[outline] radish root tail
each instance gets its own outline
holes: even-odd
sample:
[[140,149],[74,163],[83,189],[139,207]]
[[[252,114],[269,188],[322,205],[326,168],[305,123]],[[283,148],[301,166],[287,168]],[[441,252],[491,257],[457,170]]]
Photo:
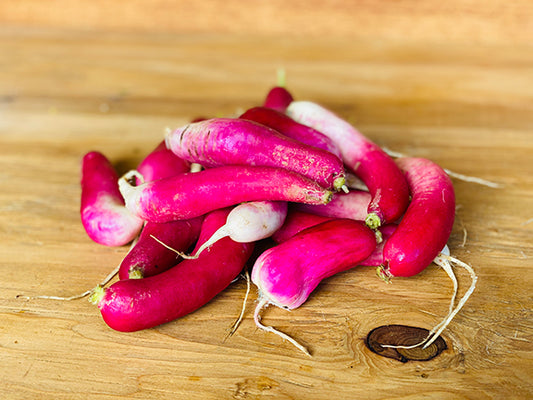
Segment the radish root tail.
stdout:
[[262,309],[266,307],[270,304],[268,300],[264,297],[260,296],[258,303],[254,312],[254,321],[257,327],[265,331],[273,333],[288,341],[308,356],[311,356],[309,350],[304,346],[288,335],[276,329],[271,326],[265,326],[260,322],[261,318],[260,313]]
[[246,306],[249,295],[251,288],[251,281],[250,276],[248,271],[246,271],[244,275],[246,282],[247,286],[240,314],[236,321],[233,324],[229,331],[224,340],[225,340],[233,335],[236,331],[240,325],[243,319],[246,308]]
[[[473,268],[469,265],[451,256],[441,252],[434,260],[434,263],[441,267],[447,274],[453,283],[453,292],[448,313],[443,320],[432,329],[424,340],[417,344],[408,346],[382,345],[384,347],[409,349],[421,346],[424,349],[431,345],[439,336],[449,324],[455,316],[462,308],[475,289],[477,281],[477,276]],[[456,265],[462,267],[470,274],[471,280],[471,285],[454,308],[454,306],[458,289],[458,283],[452,267]]]

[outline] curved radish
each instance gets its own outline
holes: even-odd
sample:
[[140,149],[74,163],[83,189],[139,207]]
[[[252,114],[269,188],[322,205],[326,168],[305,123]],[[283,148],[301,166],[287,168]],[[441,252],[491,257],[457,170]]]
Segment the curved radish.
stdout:
[[322,149],[334,154],[340,159],[341,155],[340,151],[330,138],[313,128],[295,121],[290,117],[282,112],[264,107],[253,107],[242,114],[239,118],[253,121],[272,128],[286,136],[308,145]]
[[172,221],[165,223],[159,223],[147,222],[144,227],[135,246],[127,254],[120,265],[119,270],[119,279],[143,278],[157,274],[167,270],[172,267],[177,263],[175,252],[164,247],[153,238],[155,238],[176,250],[185,252],[196,242],[199,236],[202,223],[202,216],[187,220]]
[[[209,251],[202,253],[199,258],[192,260],[184,260],[174,267],[162,273],[143,279],[130,279],[118,281],[107,288],[95,290],[90,300],[98,306],[105,322],[113,329],[125,332],[136,331],[153,327],[176,319],[192,312],[204,305],[224,289],[239,275],[253,251],[253,244],[235,242],[227,237],[212,245]],[[230,209],[222,209],[211,212],[205,217],[200,235],[199,244],[211,237],[214,232],[224,224]]]
[[309,227],[317,225],[323,222],[330,220],[334,218],[314,214],[294,209],[291,204],[291,207],[283,224],[272,236],[272,240],[278,244],[284,242],[301,231]]
[[379,270],[380,275],[385,279],[395,276],[401,276],[406,277],[416,275],[426,268],[437,256],[446,244],[451,233],[455,217],[455,196],[452,182],[444,170],[434,162],[423,158],[416,158],[406,157],[395,160],[404,173],[410,188],[412,200],[397,229],[384,246],[384,264]]
[[288,207],[287,202],[279,201],[254,201],[243,203],[233,208],[229,214],[226,223],[213,234],[213,236],[197,249],[193,255],[187,256],[181,255],[185,258],[197,258],[203,251],[222,238],[229,237],[236,242],[245,243],[258,241],[269,237],[282,226],[287,215],[287,211]]
[[[178,174],[188,172],[190,171],[190,162],[176,156],[173,152],[166,148],[166,144],[163,140],[155,149],[144,158],[138,166],[137,171],[142,175],[144,183],[154,180],[169,177]],[[138,180],[137,184],[143,183]]]
[[251,276],[253,283],[257,285],[262,295],[267,298],[269,302],[285,309],[295,309],[305,302],[311,293],[323,279],[357,265],[371,254],[376,246],[375,233],[361,222],[347,219],[333,219],[303,230],[288,240],[263,252],[254,263]]
[[[321,281],[335,274],[356,266],[373,252],[376,246],[375,233],[362,222],[346,219],[334,219],[303,230],[288,240],[263,252],[257,259],[253,266],[251,276],[252,281],[259,289],[260,299],[254,314],[254,320],[259,328],[278,333],[272,328],[266,327],[259,322],[259,312],[265,305],[270,304],[289,310],[296,308],[303,304]],[[307,353],[306,349],[292,341],[291,342]],[[280,336],[289,339],[284,333]]]
[[277,201],[305,202],[316,204],[325,204],[330,200],[332,192],[321,187],[314,182],[298,174],[281,168],[267,167],[235,166],[224,166],[193,173],[187,173],[135,186],[129,184],[128,179],[135,175],[136,171],[131,171],[119,180],[120,190],[131,212],[143,219],[154,222],[166,222],[179,219],[187,219],[202,215],[217,208],[221,208],[247,201],[260,201],[264,200]]
[[189,161],[199,163],[206,167],[214,167],[226,165],[245,165],[278,167],[283,168],[296,172],[309,178],[326,188],[340,189],[344,184],[344,166],[340,158],[326,151],[301,143],[282,134],[273,129],[249,120],[229,118],[215,118],[193,123],[177,129],[166,136],[166,146],[179,157]]
[[409,192],[405,178],[392,158],[383,151],[379,146],[368,139],[350,124],[329,110],[315,103],[308,101],[293,101],[287,109],[287,114],[298,122],[311,126],[331,138],[341,151],[343,160],[347,167],[355,173],[363,180],[372,196],[372,200],[368,207],[367,226],[375,228],[383,224],[397,220],[406,209],[409,199]]
[[347,218],[357,220],[364,221],[367,215],[367,209],[371,199],[370,193],[363,191],[353,190],[347,193],[334,193],[330,202],[324,205],[299,204],[295,204],[294,209],[318,215],[337,218]]
[[124,202],[117,183],[118,175],[108,159],[100,152],[93,151],[86,154],[82,159],[81,178],[81,202],[80,209],[81,219],[84,229],[92,240],[100,244],[108,246],[121,246],[130,242],[137,236],[143,225],[143,220],[135,216],[124,206]]
[[290,103],[294,100],[292,95],[287,89],[282,86],[275,86],[268,92],[263,104],[265,107],[279,111],[284,112]]

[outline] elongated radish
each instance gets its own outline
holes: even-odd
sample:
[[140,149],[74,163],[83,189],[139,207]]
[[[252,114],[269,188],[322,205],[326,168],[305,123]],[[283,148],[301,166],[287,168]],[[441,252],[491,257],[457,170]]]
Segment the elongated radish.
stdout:
[[[95,290],[90,300],[98,306],[105,322],[113,329],[125,332],[136,331],[153,327],[179,318],[196,310],[211,300],[224,289],[239,275],[253,251],[253,243],[237,243],[226,237],[211,246],[210,251],[203,252],[197,259],[183,261],[174,267],[162,273],[143,279],[130,279],[118,281],[107,288]],[[218,229],[225,224],[230,209],[226,208],[214,211],[205,216],[199,241],[199,245],[206,241]]]
[[309,227],[317,225],[320,223],[334,219],[331,217],[327,217],[293,209],[292,204],[288,212],[285,220],[283,224],[272,236],[272,240],[278,244],[284,242],[301,231]]
[[81,178],[81,200],[80,211],[82,224],[89,237],[95,242],[108,246],[121,246],[130,242],[138,235],[143,225],[143,220],[132,214],[126,207],[117,183],[118,175],[108,159],[100,152],[93,151],[86,154],[82,159]]
[[275,86],[268,92],[263,104],[265,107],[279,111],[284,113],[288,106],[294,99],[292,95],[285,87],[281,86]]
[[[260,323],[259,313],[264,306],[270,304],[289,310],[296,308],[303,304],[321,281],[335,274],[353,267],[369,256],[376,247],[375,233],[362,222],[346,219],[334,219],[306,229],[300,232],[288,240],[263,252],[257,259],[253,266],[251,275],[252,281],[258,288],[260,298],[254,314],[254,320],[259,328],[281,334],[270,327],[266,327]],[[295,344],[306,353],[305,348],[291,340]],[[285,338],[290,339],[284,334],[280,335]]]
[[175,252],[161,245],[158,241],[162,242],[176,250],[184,252],[188,250],[198,239],[202,223],[203,217],[198,217],[186,220],[171,221],[166,223],[161,223],[147,222],[144,227],[135,246],[127,254],[120,265],[119,274],[119,279],[141,278],[155,275],[167,270],[175,265],[177,261]]
[[193,255],[181,255],[185,258],[197,258],[203,251],[222,238],[228,236],[234,241],[243,243],[254,242],[270,237],[275,232],[282,226],[286,217],[288,207],[287,202],[279,201],[255,201],[243,203],[234,207],[228,216],[225,224],[215,232],[211,238],[203,243],[203,245],[198,248]]
[[355,173],[363,180],[372,196],[372,200],[369,205],[366,220],[368,227],[375,228],[386,223],[396,221],[406,209],[409,199],[409,192],[405,178],[392,158],[385,153],[381,148],[363,135],[353,126],[326,108],[310,101],[293,101],[287,109],[287,115],[299,122],[311,126],[331,138],[341,151],[342,158],[347,167]]
[[405,174],[410,190],[412,199],[397,229],[387,242],[384,249],[384,263],[379,270],[380,276],[386,279],[396,276],[406,277],[416,275],[429,266],[446,244],[451,233],[455,217],[455,196],[452,182],[444,170],[437,164],[427,159],[406,157],[395,160]]
[[301,143],[282,134],[273,129],[249,120],[230,118],[213,118],[213,119],[192,123],[177,129],[166,136],[166,145],[179,157],[189,161],[199,163],[206,167],[214,167],[226,165],[237,165],[266,166],[283,168],[296,172],[313,180],[325,188],[339,190],[344,184],[344,166],[340,158],[329,152]]
[[329,137],[309,126],[297,122],[284,113],[276,110],[265,107],[254,107],[243,113],[239,118],[253,121],[269,127],[276,130],[284,135],[303,143],[326,150],[340,158],[341,154],[338,148]]
[[[272,237],[275,242],[279,244],[288,240],[293,236],[307,228],[314,226],[326,221],[334,219],[334,217],[330,217],[313,214],[295,209],[290,209],[284,224],[282,226]],[[377,245],[371,255],[364,260],[360,262],[360,266],[370,266],[377,267],[383,264],[383,249],[386,242],[397,228],[397,224],[387,224],[378,228],[380,233],[381,241]]]
[[347,193],[334,193],[330,202],[324,205],[299,204],[295,204],[294,208],[298,210],[329,217],[342,218],[347,218],[357,220],[364,221],[367,215],[367,209],[371,199],[370,193],[363,191],[353,190]]
[[321,187],[314,182],[296,173],[281,168],[249,166],[224,166],[193,173],[187,173],[134,186],[129,183],[129,179],[136,175],[136,171],[131,171],[119,180],[120,189],[128,207],[132,213],[147,221],[158,222],[166,222],[179,219],[187,219],[202,215],[212,210],[238,204],[247,201],[280,201],[303,202],[317,204],[325,204],[330,200],[332,192]]
[[[144,158],[138,166],[137,170],[142,176],[144,182],[149,182],[154,180],[169,177],[181,173],[190,172],[190,162],[176,156],[173,152],[166,148],[166,144],[163,140],[157,147]],[[138,181],[138,184],[143,183]]]

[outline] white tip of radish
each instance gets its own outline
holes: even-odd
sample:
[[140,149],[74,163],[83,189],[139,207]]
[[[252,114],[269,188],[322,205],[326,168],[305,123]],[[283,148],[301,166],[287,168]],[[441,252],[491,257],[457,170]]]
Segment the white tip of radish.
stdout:
[[343,184],[341,187],[342,191],[345,193],[349,193],[349,189],[347,185]]
[[309,350],[304,346],[288,335],[280,331],[279,331],[272,327],[263,325],[260,321],[261,319],[260,312],[262,309],[270,304],[268,300],[264,297],[260,295],[259,301],[254,312],[254,321],[257,327],[265,331],[273,333],[288,341],[308,356],[312,357]]

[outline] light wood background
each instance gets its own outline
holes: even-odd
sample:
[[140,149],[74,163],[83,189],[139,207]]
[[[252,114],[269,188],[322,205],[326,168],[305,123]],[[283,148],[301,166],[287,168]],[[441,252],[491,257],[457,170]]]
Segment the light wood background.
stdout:
[[[247,2],[175,2],[25,1],[0,3],[0,397],[4,399],[326,399],[524,399],[533,397],[532,327],[533,187],[533,83],[532,4],[527,1],[475,1]],[[480,277],[477,290],[443,335],[449,348],[432,361],[401,363],[372,354],[364,345],[365,334],[378,325],[398,323],[430,328],[446,313],[452,285],[443,272],[433,265],[417,277],[382,284],[371,269],[356,269],[326,280],[303,307],[291,312],[270,308],[264,314],[264,321],[298,338],[313,351],[312,359],[305,356],[277,337],[255,329],[251,313],[256,295],[253,291],[241,327],[230,339],[224,336],[239,313],[246,286],[241,279],[201,310],[164,326],[137,333],[118,333],[105,326],[96,307],[83,300],[68,302],[21,299],[16,295],[72,295],[91,288],[118,264],[128,249],[103,247],[89,241],[79,221],[79,161],[85,152],[96,149],[105,153],[123,171],[134,166],[161,140],[165,127],[182,124],[197,116],[230,115],[261,102],[282,67],[286,72],[288,86],[297,98],[321,102],[352,122],[377,143],[410,155],[428,157],[450,170],[502,183],[500,190],[454,180],[459,208],[449,245],[453,254],[474,267]],[[467,273],[457,270],[462,292],[469,285]]]

